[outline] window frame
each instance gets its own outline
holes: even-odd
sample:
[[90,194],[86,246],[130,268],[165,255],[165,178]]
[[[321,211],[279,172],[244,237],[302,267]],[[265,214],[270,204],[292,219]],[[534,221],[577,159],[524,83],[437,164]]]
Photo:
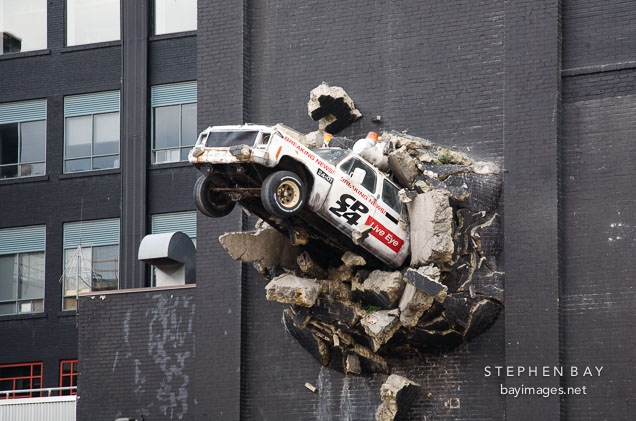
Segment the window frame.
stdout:
[[[46,174],[46,150],[47,140],[46,119],[37,119],[39,120],[34,120],[16,121],[18,122],[0,124],[0,126],[15,124],[17,124],[18,140],[17,146],[18,148],[18,159],[16,163],[6,164],[0,164],[0,168],[14,166],[18,166],[18,175],[14,177],[8,177],[0,178],[1,180],[41,176]],[[35,122],[44,122],[44,161],[40,161],[22,162],[22,123],[33,123]],[[21,175],[22,170],[22,166],[27,164],[44,164],[44,169],[42,173],[26,175]]]
[[[18,284],[16,285],[15,298],[16,299],[0,301],[0,305],[6,304],[15,303],[15,312],[0,315],[3,316],[12,316],[24,314],[39,314],[44,313],[45,309],[46,268],[46,251],[33,251],[31,252],[8,253],[0,255],[0,257],[9,256],[16,256],[17,262],[17,275]],[[20,256],[26,254],[30,254],[33,253],[42,253],[43,262],[44,262],[43,268],[42,291],[42,298],[36,298],[22,299],[18,298],[20,289]],[[19,311],[19,305],[23,302],[32,302],[35,301],[42,301],[42,311],[31,311],[25,312]]]
[[[12,367],[23,367],[30,366],[30,376],[10,377],[0,378],[1,381],[13,380],[13,388],[8,390],[24,390],[22,389],[16,389],[16,380],[30,379],[30,385],[29,389],[33,389],[42,388],[43,370],[43,362],[39,361],[39,362],[22,363],[4,364],[0,365],[0,369]],[[18,394],[14,393],[9,394],[0,396],[0,400],[4,399],[8,399],[40,397],[42,392],[29,392],[27,393],[22,393]],[[40,386],[36,388],[33,387],[33,379],[40,379]],[[34,375],[33,372],[34,367],[39,365],[40,369],[40,375]]]
[[32,50],[22,50],[18,52],[2,53],[4,52],[0,51],[0,56],[8,56],[41,51],[46,51],[48,48],[48,1],[44,0],[43,1],[45,7],[44,14],[45,14],[44,21],[46,27],[44,30],[44,36],[45,40],[44,47]]
[[[75,291],[75,294],[66,294],[66,284],[67,280],[66,269],[67,265],[66,256],[66,251],[76,249],[76,247],[63,248],[62,256],[63,262],[62,287],[62,311],[77,311],[77,298],[80,292],[87,292],[117,290],[120,288],[120,279],[119,256],[117,262],[117,287],[109,290],[94,290],[93,279],[93,274],[95,271],[94,260],[94,249],[96,248],[117,246],[118,250],[117,254],[119,255],[120,248],[120,244],[102,244],[100,245],[81,246],[83,250],[90,249],[91,256],[90,261],[91,284],[88,289],[81,289],[80,285],[76,285],[76,289],[68,291]],[[65,301],[70,298],[75,298],[76,308],[65,308]]]
[[195,22],[197,27],[194,29],[189,29],[181,31],[157,33],[157,21],[156,23],[157,15],[157,0],[152,0],[151,11],[151,23],[150,27],[151,31],[151,36],[163,36],[177,34],[182,34],[186,33],[195,32],[198,30],[198,0],[196,3],[195,18]]
[[[183,145],[183,105],[197,104],[197,100],[192,102],[183,102],[166,105],[156,106],[151,106],[151,160],[151,165],[157,165],[174,163],[179,162],[187,162],[187,159],[181,159],[182,150],[190,146],[191,145]],[[179,145],[175,147],[159,148],[155,148],[155,143],[156,139],[155,134],[155,110],[159,108],[176,107],[174,106],[179,106],[179,121],[178,125],[179,129]],[[175,161],[166,161],[156,162],[156,151],[172,151],[177,149],[179,153],[179,159]],[[194,139],[192,146],[196,143],[196,139]]]
[[[89,113],[64,117],[64,130],[63,163],[63,174],[69,174],[93,171],[101,171],[117,169],[121,168],[121,110],[116,111],[110,111],[99,113]],[[67,151],[67,120],[75,118],[87,117],[91,116],[91,155],[87,156],[68,158],[66,157]],[[94,154],[95,140],[95,116],[118,113],[119,125],[118,151],[116,154]],[[111,156],[117,156],[119,161],[116,167],[108,168],[101,168],[97,169],[93,168],[93,162],[94,158],[107,157]],[[90,162],[91,168],[85,170],[67,171],[67,161],[77,161],[89,158]]]
[[64,0],[64,48],[72,48],[80,46],[87,46],[100,44],[104,43],[108,43],[121,42],[122,38],[122,7],[121,2],[122,1],[118,2],[119,6],[118,33],[118,38],[113,40],[105,40],[93,42],[85,43],[74,44],[70,45],[68,39],[68,30],[69,20],[68,13],[69,9],[68,4],[68,0]]
[[[60,360],[59,372],[60,374],[59,381],[59,387],[77,387],[78,369],[77,371],[78,362],[78,358],[74,359]],[[68,395],[77,395],[77,389],[73,390],[60,390],[59,396]],[[68,375],[63,372],[63,365],[70,363],[71,365],[71,371]],[[66,377],[70,377],[70,386],[63,386],[63,379]]]

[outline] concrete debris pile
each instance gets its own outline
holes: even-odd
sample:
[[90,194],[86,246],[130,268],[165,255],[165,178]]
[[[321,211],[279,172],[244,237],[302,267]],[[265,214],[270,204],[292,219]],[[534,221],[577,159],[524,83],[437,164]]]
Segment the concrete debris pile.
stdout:
[[290,305],[284,312],[283,320],[287,329],[321,364],[345,373],[389,372],[394,359],[419,357],[424,352],[446,352],[486,329],[496,318],[503,305],[503,273],[499,269],[502,239],[497,211],[502,179],[495,164],[475,162],[468,156],[433,144],[423,139],[395,132],[384,132],[381,137],[381,142],[388,142],[387,153],[393,179],[404,188],[400,192],[401,201],[406,204],[410,222],[411,259],[397,270],[368,263],[355,246],[328,260],[311,244],[292,246],[284,235],[259,220],[256,231],[224,234],[219,240],[233,258],[255,265],[269,282],[265,288],[267,299]]

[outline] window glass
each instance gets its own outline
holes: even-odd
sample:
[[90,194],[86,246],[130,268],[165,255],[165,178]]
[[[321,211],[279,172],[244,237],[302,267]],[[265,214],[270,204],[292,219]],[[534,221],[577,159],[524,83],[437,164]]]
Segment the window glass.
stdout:
[[112,154],[118,154],[119,152],[120,124],[119,113],[114,113],[98,114],[94,116],[94,135],[95,143],[93,152],[95,155]]
[[33,122],[24,122],[20,124],[21,136],[21,155],[20,162],[24,163],[33,162],[41,162],[45,160],[45,149],[46,127],[46,121],[35,121]]
[[198,136],[197,129],[197,103],[192,103],[190,104],[183,104],[182,109],[181,130],[182,146],[193,146],[196,142]]
[[0,54],[14,53],[44,49],[47,47],[47,4],[46,0],[0,0],[0,31],[2,35],[0,42]]
[[361,184],[366,189],[373,193],[375,192],[376,181],[376,177],[375,173],[369,166],[365,164],[357,158],[352,158],[351,160],[347,161],[341,166],[341,170],[351,176],[353,175],[355,170],[359,168],[365,171],[365,176]]
[[401,203],[399,199],[398,193],[398,189],[392,184],[388,180],[384,179],[383,181],[382,196],[382,201],[386,204],[392,209],[401,214],[401,207],[402,209]]
[[118,289],[118,270],[119,246],[103,246],[101,247],[93,247],[93,269],[92,276],[93,282],[92,287],[94,291]]
[[66,141],[65,156],[66,158],[70,158],[91,156],[92,123],[92,116],[81,116],[77,117],[70,117],[66,118],[66,128],[65,137]]
[[120,116],[119,112],[113,112],[70,117],[66,117],[65,146],[65,172],[70,172],[105,169],[119,168],[119,158]]
[[8,314],[38,312],[43,311],[44,284],[44,252],[34,252],[32,253],[22,253],[0,256],[0,314]]
[[179,147],[179,131],[180,105],[173,105],[175,106],[157,107],[154,109],[155,113],[154,120],[155,126],[154,130],[155,144],[155,149],[159,149],[175,147]]
[[[0,302],[5,301],[15,300],[16,295],[17,277],[17,257],[16,253],[11,255],[6,255],[0,256]],[[0,307],[0,314],[8,314],[2,312]],[[9,313],[13,313],[15,311],[9,311]],[[15,309],[15,304],[12,305]]]
[[67,0],[66,14],[67,30],[67,46],[87,44],[115,40],[120,40],[120,0]]
[[15,164],[18,162],[18,146],[19,142],[18,133],[18,123],[0,125],[0,165]]
[[41,299],[44,295],[44,253],[38,252],[34,253],[28,253],[20,254],[19,259],[19,290],[18,299]]
[[[13,364],[0,366],[0,390],[36,389],[41,388],[42,382],[42,362],[35,363]],[[6,396],[10,399],[24,397],[37,397],[41,396],[41,392],[27,392],[23,393],[12,393]]]
[[197,0],[155,0],[155,5],[154,12],[155,22],[154,26],[155,34],[161,34],[197,30]]

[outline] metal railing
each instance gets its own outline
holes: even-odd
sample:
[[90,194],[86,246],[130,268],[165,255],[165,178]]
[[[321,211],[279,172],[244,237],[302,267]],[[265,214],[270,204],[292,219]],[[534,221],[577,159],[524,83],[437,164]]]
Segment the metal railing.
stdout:
[[[58,394],[52,396],[64,396],[60,393],[64,391],[76,392],[78,386],[71,386],[69,387],[40,388],[34,389],[28,389],[12,390],[0,391],[0,399],[16,399],[29,398],[33,397],[33,393],[40,393],[40,396],[35,397],[45,397],[44,393],[48,393],[47,397],[51,397],[51,392],[58,392]],[[27,393],[31,396],[14,396],[17,394],[27,394]],[[13,395],[13,397],[9,397],[9,395]]]

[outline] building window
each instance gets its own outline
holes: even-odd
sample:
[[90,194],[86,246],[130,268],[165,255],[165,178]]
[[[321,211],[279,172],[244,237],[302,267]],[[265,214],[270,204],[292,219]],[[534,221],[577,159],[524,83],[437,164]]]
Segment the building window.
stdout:
[[77,297],[79,293],[84,292],[112,290],[119,289],[119,218],[68,223],[64,224],[64,246],[63,299],[63,310],[75,310],[77,306]]
[[66,5],[66,29],[67,45],[70,46],[88,44],[116,40],[120,39],[120,0],[67,0]]
[[197,86],[195,81],[174,84],[154,86],[151,89],[152,119],[152,160],[154,164],[187,160],[188,153],[197,141]]
[[46,0],[2,0],[0,3],[0,31],[2,34],[0,41],[0,54],[6,54],[37,50],[46,49],[47,45],[47,4]]
[[[190,237],[196,248],[196,211],[188,211],[184,212],[157,214],[151,216],[151,228],[152,234],[160,234],[181,231]],[[151,285],[156,287],[156,276],[153,265],[151,272]]]
[[197,29],[197,0],[155,0],[154,5],[154,33],[155,35],[188,31],[192,31]]
[[0,229],[0,315],[43,312],[44,308],[45,260],[45,226],[29,226],[27,227]]
[[[22,390],[37,389],[42,387],[42,362],[37,362],[33,363],[28,363],[0,365],[0,390],[6,391],[13,390]],[[42,392],[23,392],[21,393],[12,393],[7,396],[9,399],[30,397],[40,397]],[[6,395],[0,395],[1,399]]]
[[[75,359],[73,360],[64,360],[60,362],[60,387],[77,387],[78,361],[79,360]],[[59,395],[76,395],[78,391],[74,390],[62,390]]]
[[65,97],[65,132],[64,169],[65,173],[84,171],[119,168],[120,128],[120,115],[119,111],[120,99],[120,91],[111,91]]
[[35,100],[0,104],[0,179],[41,175],[45,174],[46,136],[46,100]]

